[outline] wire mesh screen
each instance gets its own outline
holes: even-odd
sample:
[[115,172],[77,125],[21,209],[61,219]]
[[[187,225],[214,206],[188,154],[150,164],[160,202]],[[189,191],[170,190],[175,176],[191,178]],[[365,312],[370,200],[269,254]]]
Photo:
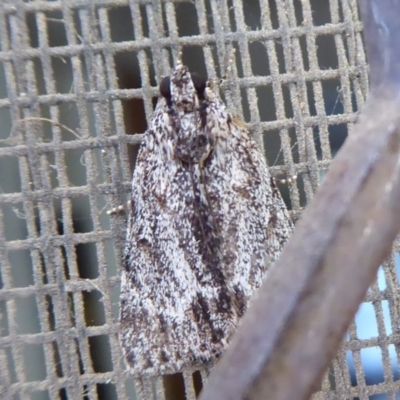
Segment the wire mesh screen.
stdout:
[[[39,1],[3,0],[0,4],[0,338],[0,397],[6,399],[106,399],[195,398],[206,372],[183,375],[186,393],[169,395],[168,383],[161,378],[136,381],[127,370],[118,344],[117,331],[119,274],[126,222],[126,215],[106,213],[111,209],[125,203],[129,197],[131,174],[141,137],[152,114],[158,91],[157,85],[179,58],[192,70],[214,79],[224,77],[218,89],[231,111],[241,117],[264,150],[272,172],[295,219],[311,198],[332,158],[344,140],[367,94],[367,69],[356,0],[227,0],[154,1],[150,0],[74,0]],[[381,269],[344,341],[343,346],[315,397],[322,399],[400,399],[398,361],[398,284],[396,264],[397,252]]]

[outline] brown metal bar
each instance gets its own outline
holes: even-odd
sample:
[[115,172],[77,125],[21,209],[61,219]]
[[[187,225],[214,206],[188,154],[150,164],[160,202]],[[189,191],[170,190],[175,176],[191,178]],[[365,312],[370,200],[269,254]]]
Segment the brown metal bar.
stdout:
[[323,183],[297,225],[293,236],[248,310],[228,350],[211,374],[200,399],[205,400],[251,399],[296,400],[307,399],[318,388],[322,377],[377,272],[379,266],[390,253],[392,244],[400,228],[400,45],[400,0],[360,0],[367,52],[371,69],[371,93],[359,120],[342,149],[333,162]]

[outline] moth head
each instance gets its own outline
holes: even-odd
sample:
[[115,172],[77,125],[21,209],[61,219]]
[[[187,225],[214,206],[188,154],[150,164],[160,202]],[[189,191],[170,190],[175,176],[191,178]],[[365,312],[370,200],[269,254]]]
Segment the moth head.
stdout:
[[163,79],[159,86],[161,95],[165,98],[170,107],[173,106],[184,110],[185,111],[191,111],[197,108],[199,104],[204,98],[206,87],[206,80],[197,73],[190,73],[187,67],[179,64],[170,76]]

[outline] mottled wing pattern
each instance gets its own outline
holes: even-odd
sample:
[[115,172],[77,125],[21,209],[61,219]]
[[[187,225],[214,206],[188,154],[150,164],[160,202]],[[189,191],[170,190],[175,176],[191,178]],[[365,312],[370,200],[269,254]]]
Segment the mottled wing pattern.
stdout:
[[212,127],[214,121],[225,121],[224,125],[220,123],[215,147],[212,156],[204,167],[204,172],[210,207],[218,221],[218,227],[224,234],[222,246],[224,272],[237,301],[243,299],[239,303],[241,316],[251,295],[265,277],[265,273],[270,264],[278,257],[293,228],[288,212],[274,181],[268,171],[264,157],[247,130],[242,126],[241,122],[232,117],[218,97],[209,105],[207,120]]
[[[186,216],[194,207],[190,175],[187,169],[174,159],[173,144],[168,136],[169,124],[164,125],[163,120],[168,109],[161,99],[152,120],[158,129],[150,129],[145,133],[136,164],[132,186],[132,206],[127,233],[125,265],[121,278],[121,313],[120,317],[122,346],[129,364],[136,374],[147,374],[167,373],[181,368],[188,358],[189,347],[180,345],[182,341],[191,331],[199,329],[190,314],[193,301],[199,292],[195,271],[201,268],[201,260],[192,231],[191,222]],[[199,348],[200,342],[194,342],[192,348]],[[194,358],[192,353],[190,359]]]
[[270,263],[274,261],[291,232],[292,225],[285,206],[270,176],[264,159],[250,135],[232,116],[210,87],[206,87],[183,66],[178,66],[168,80],[161,83],[160,87],[164,98],[160,99],[139,151],[132,182],[132,208],[129,219],[125,255],[125,266],[121,278],[120,317],[120,340],[128,365],[136,375],[173,373],[185,369],[191,369],[214,360],[224,349],[247,306],[250,296],[260,284]]

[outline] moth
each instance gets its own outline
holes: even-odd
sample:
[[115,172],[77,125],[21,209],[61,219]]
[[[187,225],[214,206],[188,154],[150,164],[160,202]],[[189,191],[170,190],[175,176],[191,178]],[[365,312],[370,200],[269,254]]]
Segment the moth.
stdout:
[[133,175],[130,217],[128,221],[124,262],[121,280],[120,311],[120,343],[129,367],[136,376],[168,374],[184,370],[193,370],[215,361],[228,345],[230,339],[247,307],[251,296],[265,278],[269,265],[275,261],[292,231],[292,223],[285,205],[267,167],[265,159],[243,123],[231,114],[213,89],[212,84],[179,63],[170,76],[163,79],[160,84],[161,95],[140,147]]

